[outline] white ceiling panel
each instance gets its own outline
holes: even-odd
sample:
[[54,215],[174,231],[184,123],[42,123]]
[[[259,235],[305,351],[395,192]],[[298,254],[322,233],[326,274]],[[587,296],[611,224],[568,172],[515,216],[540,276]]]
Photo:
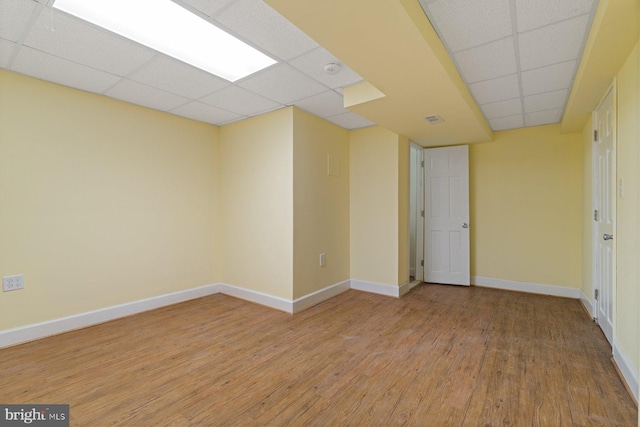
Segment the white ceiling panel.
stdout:
[[20,50],[11,68],[13,71],[41,79],[76,88],[95,93],[101,93],[108,88],[115,84],[120,78],[114,75],[82,65],[78,64],[23,46]]
[[334,116],[348,112],[344,107],[343,97],[332,90],[296,102],[295,105],[302,109],[320,117]]
[[576,64],[575,60],[527,71],[522,73],[522,84],[524,96],[570,88],[574,74]]
[[590,12],[595,2],[594,0],[516,0],[517,21],[519,31],[523,32],[544,26]]
[[487,119],[491,119],[509,116],[511,116],[522,113],[522,105],[521,98],[518,97],[513,99],[492,103],[482,105],[481,109]]
[[[332,55],[325,48],[319,47],[312,51],[290,61],[291,65],[322,83],[331,88],[338,88],[348,86],[363,81],[362,77]],[[329,63],[337,63],[341,65],[340,71],[335,74],[328,74],[324,72],[324,66]]]
[[176,3],[188,9],[192,8],[198,11],[207,16],[212,16],[226,6],[233,2],[235,0],[172,0]]
[[137,71],[128,76],[129,79],[169,92],[190,98],[199,98],[228,86],[230,83],[211,74],[159,53],[154,59]]
[[230,86],[222,90],[211,94],[199,100],[209,105],[227,110],[243,116],[250,116],[277,108],[281,105],[245,89],[235,86]]
[[186,103],[189,99],[176,95],[129,80],[122,79],[119,83],[105,92],[105,95],[132,103],[163,111],[168,111]]
[[6,67],[16,45],[16,44],[7,40],[0,39],[0,68],[6,68]]
[[491,79],[516,73],[517,71],[516,58],[513,38],[509,37],[501,40],[467,50],[455,54],[455,59],[467,83],[473,83],[478,81]]
[[522,71],[570,60],[577,59],[580,54],[585,36],[589,16],[583,16],[525,33],[521,33],[519,37],[520,55],[520,63]]
[[19,40],[25,30],[34,10],[41,7],[36,2],[25,0],[0,0],[0,37],[15,42]]
[[486,0],[480,1],[458,0],[440,0],[427,4],[423,4],[423,8],[428,8],[430,16],[435,18],[435,26],[438,32],[452,52],[480,45],[512,35],[512,27],[509,0]]
[[524,126],[524,121],[522,115],[514,115],[514,116],[498,118],[489,120],[490,125],[493,130],[496,131],[506,130],[510,129],[519,128]]
[[24,43],[28,46],[56,55],[69,60],[122,76],[127,75],[147,62],[155,55],[154,51],[115,35],[101,30],[94,26],[64,13],[49,9],[40,15]]
[[375,123],[368,120],[352,112],[349,112],[337,115],[328,117],[325,119],[337,125],[349,130],[357,129],[375,125]]
[[471,84],[469,86],[476,100],[480,104],[485,104],[515,98],[520,96],[520,91],[517,74],[479,82]]
[[569,90],[567,89],[537,94],[524,97],[525,112],[527,113],[545,110],[562,108],[567,100]]
[[220,124],[229,122],[243,118],[242,116],[237,114],[214,107],[197,101],[194,101],[179,107],[170,112],[185,117],[204,122],[218,125]]
[[258,94],[286,105],[290,104],[297,100],[309,97],[320,93],[326,90],[326,87],[290,66],[286,64],[281,64],[272,67],[242,81],[238,85]]
[[316,48],[318,44],[261,0],[240,0],[221,12],[215,19],[249,41],[283,60],[288,60]]
[[562,118],[563,110],[561,109],[550,110],[542,111],[531,113],[526,114],[525,123],[526,126],[536,126],[554,123],[558,123]]

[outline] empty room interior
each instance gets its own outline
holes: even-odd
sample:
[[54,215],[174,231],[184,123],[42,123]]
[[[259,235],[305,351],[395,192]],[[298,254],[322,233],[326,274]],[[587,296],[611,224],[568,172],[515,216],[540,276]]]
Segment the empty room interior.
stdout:
[[0,0],[0,277],[0,405],[30,410],[33,405],[68,405],[70,425],[452,425],[638,425],[640,345],[640,0],[161,0],[152,1]]

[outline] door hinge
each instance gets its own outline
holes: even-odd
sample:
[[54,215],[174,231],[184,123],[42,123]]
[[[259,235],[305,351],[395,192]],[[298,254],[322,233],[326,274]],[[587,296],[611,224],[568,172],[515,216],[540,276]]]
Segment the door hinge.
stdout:
[[595,289],[594,292],[595,301],[596,300],[598,300],[599,296],[599,289]]
[[421,215],[424,219],[425,215],[425,211],[423,209],[421,212]]
[[597,143],[598,139],[598,130],[594,130],[594,141],[596,141]]
[[424,266],[424,260],[420,260],[422,261],[420,263],[423,268]]
[[599,212],[598,210],[594,210],[594,221],[599,221]]

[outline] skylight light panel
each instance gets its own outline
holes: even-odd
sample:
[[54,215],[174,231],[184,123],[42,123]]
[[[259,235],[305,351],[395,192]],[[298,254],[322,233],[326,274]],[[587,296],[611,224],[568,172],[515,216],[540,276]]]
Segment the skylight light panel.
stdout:
[[275,60],[169,0],[56,0],[53,7],[87,21],[203,70],[233,82],[274,64]]

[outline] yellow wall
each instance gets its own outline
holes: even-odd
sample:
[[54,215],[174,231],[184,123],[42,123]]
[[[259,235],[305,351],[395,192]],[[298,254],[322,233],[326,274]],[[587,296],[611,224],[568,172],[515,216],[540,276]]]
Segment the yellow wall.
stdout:
[[[396,134],[381,127],[371,127],[350,132],[350,204],[351,272],[352,279],[397,286],[403,284],[403,279],[408,273],[408,257],[406,249],[408,228],[408,142]],[[406,194],[399,195],[399,180],[406,181]]]
[[0,330],[49,320],[136,300],[210,284],[219,280],[215,264],[216,181],[214,172],[218,131],[216,127],[0,70],[0,255],[0,276],[25,274],[25,290],[0,293]]
[[470,145],[471,271],[472,275],[491,278],[577,288],[581,288],[582,228],[582,158],[581,133],[561,135],[559,125],[548,125],[494,133],[494,142]]
[[[294,215],[293,230],[293,297],[297,298],[349,279],[350,268],[349,259],[349,132],[344,129],[301,110],[293,108],[293,211]],[[326,264],[323,268],[319,266],[319,253],[325,253]]]
[[222,238],[221,269],[222,281],[228,284],[292,300],[293,290],[293,108],[287,108],[225,126],[220,129],[220,192],[220,233]]
[[640,323],[638,316],[640,295],[640,243],[639,239],[640,211],[639,197],[640,185],[640,135],[638,118],[640,110],[639,63],[638,58],[640,49],[637,44],[617,76],[617,183],[622,179],[624,184],[624,196],[618,190],[617,205],[617,227],[615,239],[616,243],[617,265],[616,312],[614,330],[615,339],[625,354],[634,365],[637,374],[640,367],[638,363],[640,356],[638,334]]
[[410,156],[410,144],[408,138],[400,136],[398,140],[398,276],[397,283],[401,285],[409,281],[409,192]]

